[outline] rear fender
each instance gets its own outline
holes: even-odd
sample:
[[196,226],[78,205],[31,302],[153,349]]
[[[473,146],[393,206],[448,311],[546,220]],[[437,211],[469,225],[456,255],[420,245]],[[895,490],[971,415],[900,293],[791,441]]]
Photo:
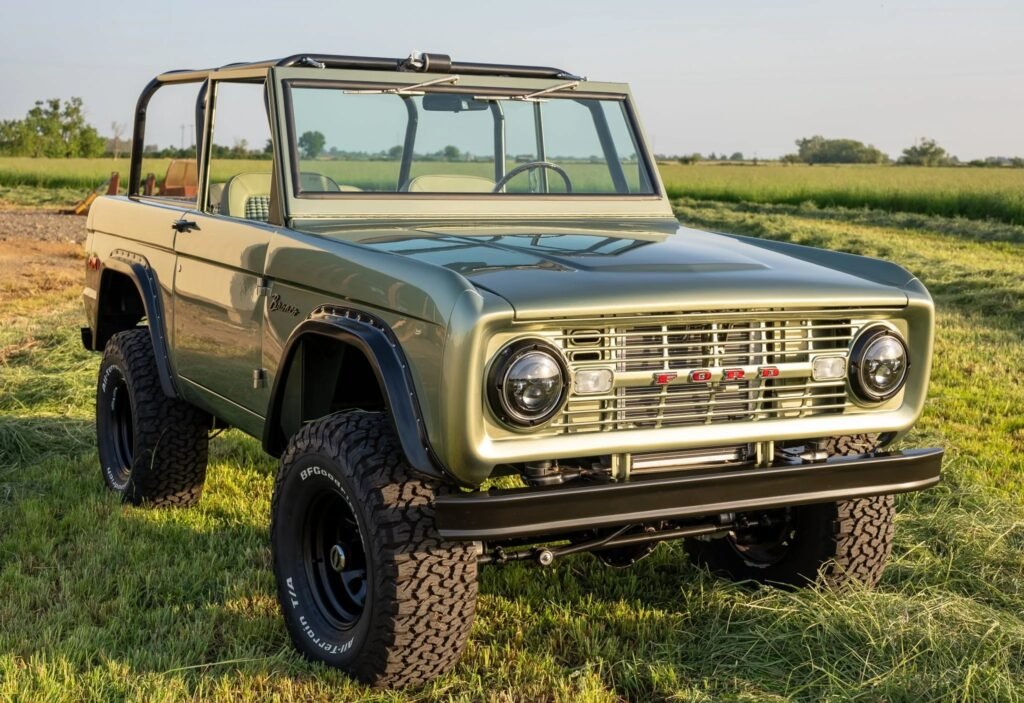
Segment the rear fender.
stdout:
[[83,344],[92,351],[101,351],[109,338],[118,332],[123,331],[124,327],[105,315],[104,294],[110,295],[114,275],[125,277],[133,283],[143,306],[151,336],[161,388],[168,397],[178,397],[170,362],[166,323],[160,295],[160,287],[154,271],[145,258],[127,251],[115,250],[101,265],[97,273],[95,287],[97,298],[89,328],[82,330]]

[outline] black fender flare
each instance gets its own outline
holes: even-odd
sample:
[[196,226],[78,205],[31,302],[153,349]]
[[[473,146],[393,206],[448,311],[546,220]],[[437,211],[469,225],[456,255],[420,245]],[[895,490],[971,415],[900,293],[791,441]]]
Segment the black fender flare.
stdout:
[[[102,282],[104,273],[108,270],[128,277],[135,285],[142,301],[148,323],[160,384],[163,391],[169,398],[177,398],[178,394],[171,367],[166,329],[166,319],[163,310],[159,284],[155,273],[147,260],[143,257],[127,251],[116,250],[103,261],[97,295],[101,297],[103,290]],[[97,318],[94,322],[93,330],[98,330],[101,303],[98,299]]]
[[319,335],[340,341],[359,349],[367,359],[385,396],[389,415],[393,423],[404,454],[412,469],[423,476],[448,483],[456,482],[444,469],[431,450],[410,369],[397,337],[384,321],[363,311],[337,306],[320,306],[292,331],[285,345],[272,390],[264,430],[263,449],[275,457],[281,454],[287,441],[280,428],[284,388],[300,339],[310,335]]

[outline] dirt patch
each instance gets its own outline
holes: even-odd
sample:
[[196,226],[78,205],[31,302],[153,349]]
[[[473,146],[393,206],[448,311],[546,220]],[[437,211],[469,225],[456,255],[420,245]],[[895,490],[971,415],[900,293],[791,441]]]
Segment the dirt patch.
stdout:
[[0,242],[9,241],[35,241],[84,243],[86,236],[86,218],[81,216],[62,215],[51,212],[20,209],[22,210],[0,210]]
[[57,299],[71,297],[83,281],[83,243],[86,237],[85,218],[37,211],[17,210],[13,211],[0,211],[0,320]]

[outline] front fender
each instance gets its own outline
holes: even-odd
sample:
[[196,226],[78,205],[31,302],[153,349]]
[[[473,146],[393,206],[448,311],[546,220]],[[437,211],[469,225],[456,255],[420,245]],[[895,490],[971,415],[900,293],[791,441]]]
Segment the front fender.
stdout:
[[282,353],[280,371],[276,374],[264,430],[263,447],[271,455],[280,456],[287,441],[282,428],[284,397],[289,374],[300,340],[309,335],[325,336],[352,346],[360,350],[368,360],[386,400],[388,410],[407,461],[416,472],[430,478],[451,482],[431,450],[409,366],[398,340],[387,324],[378,318],[365,312],[336,306],[321,306],[292,331]]

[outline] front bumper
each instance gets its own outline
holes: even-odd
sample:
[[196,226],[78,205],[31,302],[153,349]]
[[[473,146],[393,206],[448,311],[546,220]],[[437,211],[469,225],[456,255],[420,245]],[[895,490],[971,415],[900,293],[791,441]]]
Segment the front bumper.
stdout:
[[677,474],[666,478],[647,478],[617,483],[575,483],[553,487],[493,490],[437,496],[436,502],[437,527],[442,538],[457,541],[487,541],[554,535],[602,527],[759,510],[921,490],[939,483],[943,449],[935,448],[848,457],[833,457],[824,462]]

